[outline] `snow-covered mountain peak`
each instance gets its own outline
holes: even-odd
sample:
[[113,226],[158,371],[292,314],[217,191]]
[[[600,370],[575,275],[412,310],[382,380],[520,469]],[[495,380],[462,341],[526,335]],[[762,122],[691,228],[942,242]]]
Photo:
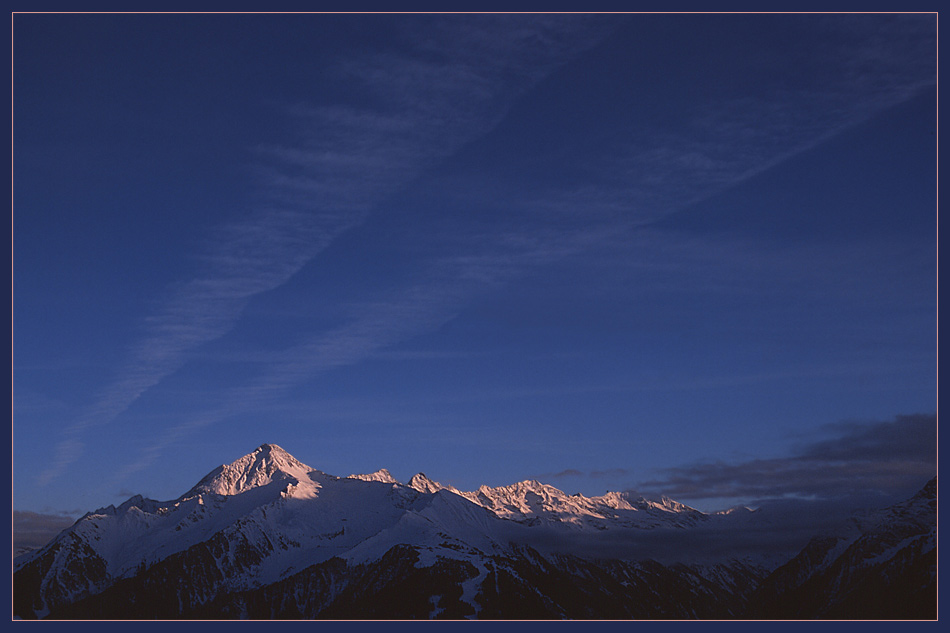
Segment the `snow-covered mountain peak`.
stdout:
[[630,497],[629,493],[621,492],[610,492],[610,491],[601,496],[589,498],[592,503],[599,503],[609,508],[617,510],[636,510],[637,506],[630,502]]
[[250,489],[266,485],[275,481],[292,480],[299,482],[310,482],[313,469],[299,461],[283,449],[275,444],[263,444],[254,451],[229,464],[218,467],[203,478],[185,497],[203,494],[235,495]]
[[425,474],[420,472],[412,477],[408,484],[409,487],[423,493],[434,493],[440,490],[447,490],[458,494],[458,490],[451,486],[445,485],[430,479]]
[[569,495],[556,487],[533,480],[526,480],[512,485],[493,488],[482,486],[475,492],[459,492],[461,496],[491,511],[499,517],[530,525],[543,523],[587,529],[592,528],[598,530],[614,527],[634,527],[651,529],[658,527],[684,527],[708,519],[704,513],[669,499],[654,501],[632,497],[630,492],[609,492],[603,496],[590,498],[579,494]]
[[725,516],[745,516],[753,514],[758,511],[746,506],[739,505],[715,512],[714,515]]
[[507,486],[491,487],[483,485],[478,488],[478,493],[486,494],[492,496],[522,496],[527,493],[531,492],[545,495],[566,496],[566,494],[553,486],[548,485],[535,480],[524,480]]
[[590,514],[587,504],[588,500],[582,497],[572,497],[552,486],[533,480],[526,480],[511,485],[492,488],[484,485],[474,492],[463,492],[459,494],[473,502],[486,508],[502,518],[523,521],[533,517],[558,517],[558,521],[566,518],[570,522],[584,515]]
[[350,479],[358,479],[364,481],[371,481],[394,484],[399,483],[385,467],[372,473],[364,474],[352,474],[347,477]]
[[601,496],[590,498],[589,501],[619,510],[657,511],[678,514],[702,514],[701,512],[687,505],[674,500],[666,496],[651,499],[641,496],[633,496],[637,493],[625,491],[623,492],[608,492]]
[[695,512],[695,509],[682,503],[676,501],[666,496],[662,496],[659,501],[652,501],[644,499],[642,501],[656,508],[667,510],[673,512]]

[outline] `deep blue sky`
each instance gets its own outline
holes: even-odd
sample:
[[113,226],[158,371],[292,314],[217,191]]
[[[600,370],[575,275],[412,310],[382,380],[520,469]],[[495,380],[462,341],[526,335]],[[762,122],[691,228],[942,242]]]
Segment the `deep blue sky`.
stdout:
[[139,493],[163,500],[177,497],[213,467],[273,441],[309,465],[339,476],[386,467],[403,482],[419,471],[465,490],[534,478],[587,495],[625,489],[664,493],[703,509],[789,497],[828,499],[910,493],[935,473],[936,345],[936,17],[932,15],[337,16],[319,15],[16,15],[14,21],[14,507],[36,512],[83,512]]

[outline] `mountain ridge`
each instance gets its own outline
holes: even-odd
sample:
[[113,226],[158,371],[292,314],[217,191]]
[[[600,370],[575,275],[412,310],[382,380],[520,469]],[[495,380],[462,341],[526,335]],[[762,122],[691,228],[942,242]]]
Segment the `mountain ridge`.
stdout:
[[[151,613],[155,617],[214,616],[214,611],[250,613],[246,600],[260,600],[272,588],[316,583],[331,593],[348,586],[345,592],[281,607],[320,618],[349,609],[369,609],[367,593],[351,583],[368,574],[394,578],[386,590],[403,595],[452,577],[458,594],[430,612],[473,618],[484,612],[500,614],[529,598],[538,617],[605,617],[577,597],[578,591],[618,617],[741,617],[753,589],[761,587],[776,568],[796,553],[791,550],[785,558],[726,555],[698,557],[709,537],[740,539],[758,517],[752,512],[705,513],[669,499],[652,501],[624,492],[593,497],[569,494],[535,480],[465,492],[440,484],[419,473],[403,485],[386,470],[338,478],[305,465],[277,445],[265,444],[231,463],[213,469],[185,494],[166,503],[135,495],[122,504],[89,512],[46,546],[14,560],[14,606],[17,617],[98,617],[128,600],[128,609],[140,608],[159,590],[176,594],[178,599]],[[673,592],[653,608],[618,607],[614,600],[646,600],[656,584]],[[921,519],[909,529],[923,531],[930,523],[925,501],[907,501]],[[419,587],[401,587],[395,578],[400,572],[418,580]],[[856,529],[867,531],[883,523],[868,520]],[[533,582],[545,587],[540,603]],[[599,578],[603,586],[591,586],[591,578]]]

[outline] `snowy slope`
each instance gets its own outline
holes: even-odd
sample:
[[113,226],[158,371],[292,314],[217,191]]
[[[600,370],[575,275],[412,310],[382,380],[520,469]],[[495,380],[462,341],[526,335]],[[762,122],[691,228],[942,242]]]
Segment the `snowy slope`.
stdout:
[[[735,542],[757,519],[750,510],[707,514],[668,499],[652,501],[617,492],[594,498],[569,494],[535,480],[466,492],[434,482],[421,473],[402,485],[386,470],[339,478],[307,466],[276,445],[266,444],[233,462],[216,468],[181,497],[165,503],[136,496],[121,504],[89,512],[45,547],[14,560],[14,611],[20,617],[89,617],[104,613],[137,617],[146,604],[154,615],[243,613],[261,607],[246,600],[274,599],[271,614],[304,612],[323,617],[374,604],[373,590],[415,595],[441,583],[457,583],[451,594],[413,607],[412,613],[478,614],[503,612],[520,604],[513,596],[537,601],[533,583],[559,579],[534,607],[539,615],[589,614],[591,606],[579,601],[575,591],[590,592],[612,613],[613,600],[638,600],[657,591],[656,582],[671,588],[653,607],[625,603],[616,613],[688,617],[700,613],[734,616],[742,610],[747,593],[782,561],[763,561],[716,553],[707,561],[689,560],[685,548],[703,552],[710,536]],[[929,514],[917,504],[857,527],[820,552],[823,566],[833,565],[840,554],[899,515],[907,523],[927,523]],[[883,538],[880,546],[865,547],[868,566],[906,548],[907,542]],[[321,588],[322,598],[277,598],[278,587]],[[384,584],[359,590],[358,578],[386,577]],[[510,585],[508,594],[500,589],[502,580]],[[386,613],[378,604],[372,612]]]
[[753,597],[752,614],[797,619],[826,618],[849,618],[855,611],[874,619],[937,618],[937,485],[936,477],[912,498],[884,509],[855,515],[835,528],[815,537],[801,552],[766,578]]
[[[303,464],[277,445],[266,444],[229,464],[217,467],[177,500],[161,502],[136,496],[117,507],[111,506],[88,513],[46,547],[15,560],[16,571],[29,567],[38,578],[40,596],[44,596],[39,611],[72,601],[171,557],[184,557],[200,545],[208,549],[216,581],[234,591],[264,585],[335,557],[357,564],[380,558],[397,543],[417,548],[432,560],[442,557],[471,560],[507,552],[511,542],[530,541],[529,527],[542,525],[554,529],[579,529],[685,527],[705,518],[702,513],[674,503],[657,504],[614,494],[593,499],[571,495],[532,480],[500,488],[483,487],[474,492],[460,492],[418,474],[406,485],[398,483],[385,468],[370,474],[335,477]],[[101,570],[94,582],[81,582],[64,571],[78,556]]]

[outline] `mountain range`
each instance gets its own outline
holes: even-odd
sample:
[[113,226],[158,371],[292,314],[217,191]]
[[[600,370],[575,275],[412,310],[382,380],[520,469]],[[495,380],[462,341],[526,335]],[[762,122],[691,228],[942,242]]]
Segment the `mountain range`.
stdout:
[[406,485],[395,480],[387,470],[339,478],[309,467],[276,445],[266,444],[230,464],[217,467],[177,500],[161,502],[139,496],[86,514],[45,546],[14,559],[14,617],[29,619],[420,619],[443,618],[514,619],[936,619],[936,478],[911,499],[885,509],[862,513],[806,542],[763,549],[744,547],[754,534],[782,529],[771,516],[744,508],[708,514],[667,498],[652,500],[621,491],[590,498],[535,481],[465,492],[416,474]]

